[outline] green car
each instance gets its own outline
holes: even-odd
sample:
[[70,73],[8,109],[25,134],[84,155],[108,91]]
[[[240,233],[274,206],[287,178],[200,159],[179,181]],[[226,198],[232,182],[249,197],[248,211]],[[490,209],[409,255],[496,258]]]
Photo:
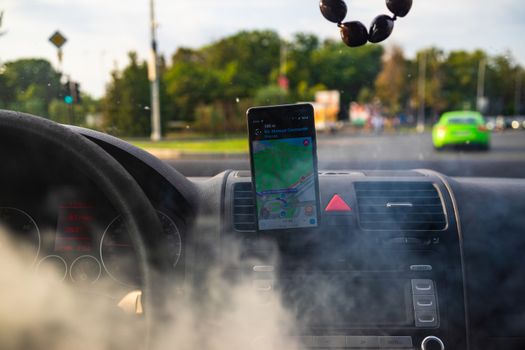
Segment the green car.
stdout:
[[444,113],[439,121],[434,127],[432,132],[432,136],[434,147],[439,150],[447,146],[471,146],[480,148],[486,150],[490,149],[490,131],[486,128],[484,118],[479,112],[471,111],[455,111]]

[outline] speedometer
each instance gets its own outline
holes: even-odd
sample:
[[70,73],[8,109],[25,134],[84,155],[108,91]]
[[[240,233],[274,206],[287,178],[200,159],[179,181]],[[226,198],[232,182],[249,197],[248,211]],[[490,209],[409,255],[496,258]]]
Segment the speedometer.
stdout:
[[[118,216],[109,224],[104,233],[101,241],[100,250],[101,259],[105,270],[110,277],[123,284],[130,286],[136,286],[140,284],[140,269],[138,263],[139,259],[134,249],[129,235],[123,221],[122,217]],[[171,218],[162,212],[157,211],[165,237],[164,241],[168,248],[170,262],[174,268],[178,263],[181,255],[182,245],[180,233],[177,227]]]
[[0,229],[4,229],[13,237],[28,248],[34,256],[35,262],[38,255],[40,247],[40,242],[41,238],[39,229],[34,219],[24,211],[16,208],[6,207],[0,207]]

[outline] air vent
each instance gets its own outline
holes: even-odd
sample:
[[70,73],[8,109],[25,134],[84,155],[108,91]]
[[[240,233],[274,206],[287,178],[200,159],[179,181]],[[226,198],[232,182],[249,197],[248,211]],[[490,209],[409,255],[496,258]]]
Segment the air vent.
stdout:
[[436,231],[446,229],[446,218],[439,193],[432,183],[426,182],[355,182],[355,187],[361,227],[366,230],[403,230]]
[[423,177],[426,176],[416,171],[408,170],[409,171],[403,170],[365,170],[367,171],[362,171],[364,172],[366,176],[373,177]]
[[236,231],[245,232],[255,232],[257,227],[256,222],[256,212],[255,201],[253,195],[251,182],[235,183],[233,189],[233,226]]

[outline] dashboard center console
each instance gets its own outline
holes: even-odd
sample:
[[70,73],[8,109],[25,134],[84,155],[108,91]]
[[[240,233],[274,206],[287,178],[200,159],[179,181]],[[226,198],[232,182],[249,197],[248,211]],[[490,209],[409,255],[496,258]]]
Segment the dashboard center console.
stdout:
[[[459,235],[452,201],[445,185],[439,178],[416,172],[409,172],[395,181],[378,173],[355,173],[349,172],[319,173],[321,214],[318,227],[301,230],[257,231],[256,215],[249,174],[234,171],[227,177],[225,197],[223,237],[234,236],[243,242],[243,255],[248,263],[255,257],[259,263],[249,267],[254,288],[259,294],[278,297],[296,318],[297,334],[293,335],[307,348],[390,349],[466,349],[466,322],[464,298],[463,273]],[[272,246],[279,251],[278,264],[270,259]]]

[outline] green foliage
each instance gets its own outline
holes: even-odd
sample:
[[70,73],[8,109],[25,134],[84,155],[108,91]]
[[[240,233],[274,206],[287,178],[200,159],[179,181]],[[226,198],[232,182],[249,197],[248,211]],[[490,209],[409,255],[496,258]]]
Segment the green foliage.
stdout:
[[[507,53],[508,54],[495,56],[489,59],[486,78],[486,91],[490,99],[489,112],[496,114],[506,114],[508,115],[514,113],[514,98],[516,89],[516,80],[518,76],[524,70],[515,64],[511,54]],[[524,99],[522,96],[522,102]]]
[[279,67],[280,39],[276,32],[270,31],[242,31],[234,35],[221,40],[202,49],[203,56],[208,67],[219,72],[223,87],[228,87],[220,94],[226,99],[234,100],[238,98],[253,96],[260,87],[268,84],[270,75],[275,68]]
[[433,119],[437,119],[440,113],[447,110],[448,105],[443,87],[445,82],[446,76],[445,68],[446,56],[442,50],[432,47],[418,52],[415,60],[411,62],[412,70],[411,75],[413,78],[411,82],[411,103],[414,109],[416,109],[419,103],[418,94],[418,79],[419,73],[418,69],[420,60],[426,60],[425,100],[426,107],[430,110]]
[[14,61],[8,62],[2,67],[0,67],[0,108],[4,108],[28,113],[49,118],[58,122],[79,125],[85,124],[85,118],[88,113],[95,114],[99,112],[99,104],[97,100],[94,100],[84,93],[82,105],[73,105],[71,112],[63,101],[61,79],[61,74],[55,70],[47,60],[41,59],[20,59]]
[[219,72],[211,69],[207,69],[203,63],[203,59],[202,54],[189,49],[182,48],[173,56],[172,65],[167,71],[165,77],[166,92],[169,97],[166,102],[170,104],[176,115],[178,120],[193,120],[195,110],[201,104],[211,103],[215,99],[219,97],[222,87],[221,78]]
[[[516,89],[518,76],[525,73],[524,69],[514,63],[511,54],[489,57],[485,52],[478,50],[472,52],[462,51],[453,51],[447,54],[436,48],[418,51],[416,60],[408,62],[408,70],[410,90],[409,97],[411,107],[416,110],[418,103],[417,90],[418,60],[426,56],[427,63],[426,76],[426,89],[425,100],[427,107],[432,113],[435,118],[442,112],[449,110],[476,109],[477,86],[480,63],[483,59],[487,61],[484,95],[489,101],[488,115],[511,114],[520,114],[524,112],[523,107],[517,109],[516,102]],[[525,100],[525,92],[522,88],[520,99]]]
[[[237,131],[244,128],[244,111],[239,111],[239,105],[238,101],[253,97],[261,87],[269,84],[272,72],[279,64],[280,39],[276,33],[271,31],[243,31],[197,50],[182,48],[177,51],[172,59],[172,65],[168,68],[164,77],[169,108],[172,112],[168,119],[175,120],[196,121],[195,127],[200,130],[216,132]],[[221,120],[222,128],[216,125],[217,120]]]
[[246,137],[228,137],[230,138],[215,139],[211,140],[207,139],[186,141],[162,141],[158,142],[144,141],[138,141],[132,140],[131,143],[138,147],[148,149],[161,149],[178,150],[183,152],[194,153],[246,153],[248,150],[248,143]]
[[50,119],[51,119],[56,122],[60,123],[67,124],[71,123],[70,117],[69,106],[65,104],[62,100],[54,99],[56,100],[51,101],[49,108]]
[[194,130],[201,132],[210,133],[214,135],[234,134],[240,132],[245,132],[247,128],[245,114],[246,110],[254,105],[253,99],[239,99],[239,102],[235,104],[215,102],[215,103],[207,105],[199,105],[195,112]]
[[[315,92],[322,90],[337,90],[341,92],[341,118],[347,118],[347,109],[351,101],[380,104],[387,115],[415,114],[419,103],[418,89],[419,59],[426,59],[425,101],[428,114],[435,116],[448,109],[474,108],[479,60],[487,55],[481,51],[470,52],[455,51],[448,54],[437,48],[421,50],[414,59],[405,58],[401,48],[394,48],[385,53],[382,46],[372,45],[350,49],[339,41],[321,41],[314,34],[298,33],[289,41],[283,41],[274,31],[242,31],[200,48],[180,48],[172,57],[170,65],[163,68],[161,92],[164,120],[186,121],[198,131],[219,134],[236,132],[245,130],[245,110],[250,106],[314,100]],[[146,63],[138,63],[135,56],[123,71],[114,73],[106,95],[104,113],[108,127],[113,127],[115,132],[128,135],[147,135],[149,127],[149,112],[140,109],[149,103],[149,86],[146,77]],[[518,68],[506,54],[505,56],[489,58],[486,88],[492,114],[507,112],[513,108],[515,77],[524,69]],[[289,81],[289,89],[285,91],[277,86],[277,78],[284,72]],[[280,61],[284,49],[287,60]]]
[[211,133],[216,136],[222,134],[226,131],[225,117],[224,112],[220,104],[214,104],[212,105],[201,105],[196,108],[195,112],[196,116],[196,120],[194,124],[194,129],[197,131],[202,131]]
[[290,103],[293,102],[289,95],[287,91],[276,85],[270,85],[259,89],[255,95],[254,101],[256,105],[270,105]]
[[[406,92],[407,80],[407,62],[400,47],[393,47],[391,51],[386,54],[383,63],[383,67],[375,82],[375,92],[376,96],[383,106],[386,113],[391,116],[398,114],[402,109],[407,96]],[[359,98],[363,102],[370,103],[371,90],[365,88],[361,92]]]
[[317,83],[321,83],[331,90],[337,90],[341,92],[341,117],[347,117],[346,109],[351,101],[356,101],[362,88],[366,88],[373,89],[375,80],[381,69],[381,58],[383,54],[383,47],[375,45],[368,45],[363,47],[350,49],[340,42],[326,41],[321,48],[313,53],[312,58],[312,72],[313,80]]
[[50,63],[43,59],[20,59],[5,64],[0,75],[0,87],[2,87],[2,93],[0,97],[0,103],[2,108],[11,109],[46,117],[49,115],[48,111],[51,101],[59,95],[61,86],[60,83],[60,74],[54,70]]
[[381,68],[381,58],[383,54],[383,47],[375,45],[369,45],[358,48],[350,49],[338,41],[336,42],[328,41],[313,55],[312,74],[315,81],[322,83],[332,89],[341,91],[346,101],[355,100],[360,90],[364,87],[373,87],[375,79]]
[[150,134],[150,91],[146,63],[138,61],[136,53],[132,52],[129,55],[129,65],[121,72],[113,72],[111,81],[107,89],[102,105],[103,122],[105,129],[117,135],[138,136],[144,136]]
[[320,47],[320,43],[318,37],[312,34],[299,33],[295,35],[293,41],[287,44],[287,51],[288,55],[285,69],[289,79],[291,90],[296,92],[299,96],[307,91],[309,86],[314,85],[317,83],[314,79],[312,68],[312,56]]
[[[381,65],[382,48],[378,46],[369,46],[362,49],[351,50],[338,43],[328,41],[322,44],[316,36],[311,34],[296,34],[291,42],[283,42],[274,31],[243,31],[197,50],[184,48],[177,51],[172,59],[172,65],[167,70],[164,80],[166,84],[168,98],[173,114],[168,118],[188,121],[197,120],[196,127],[200,130],[206,129],[205,125],[209,125],[209,131],[215,131],[212,120],[223,120],[225,130],[237,130],[243,123],[245,111],[239,111],[237,100],[253,99],[254,104],[270,104],[313,100],[316,90],[337,89],[343,93],[342,102],[343,106],[354,100],[363,87],[372,87]],[[289,84],[289,91],[285,91],[276,86],[280,70],[281,49],[286,49],[287,55],[285,69]]]
[[452,51],[448,56],[444,63],[445,67],[445,80],[443,86],[444,96],[448,104],[447,109],[451,110],[472,109],[476,109],[477,78],[478,74],[478,67],[481,60],[485,58],[485,54],[481,51],[476,51],[471,53],[464,51]]
[[[374,102],[374,91],[367,87],[363,87],[360,91],[357,98],[357,102],[363,104],[369,104]],[[379,90],[378,88],[376,93],[380,94]],[[384,105],[387,102],[383,101]]]
[[[400,48],[385,51],[381,45],[369,45],[359,48],[348,48],[339,41],[326,40],[322,42],[313,34],[299,33],[286,42],[274,31],[258,30],[240,32],[200,48],[179,48],[167,63],[160,57],[160,85],[162,121],[183,121],[199,131],[219,134],[232,133],[246,130],[245,111],[250,106],[314,100],[315,92],[323,90],[338,90],[341,94],[341,118],[346,119],[349,102],[356,101],[381,105],[386,115],[415,114],[419,105],[418,90],[419,60],[426,60],[425,102],[428,114],[435,116],[446,110],[475,109],[479,62],[483,59],[487,61],[485,95],[489,101],[488,114],[525,113],[525,103],[518,106],[516,94],[519,76],[525,85],[525,71],[515,63],[510,54],[491,56],[482,51],[469,52],[460,50],[446,53],[436,47],[422,50],[413,58],[406,58]],[[129,64],[121,70],[113,71],[103,101],[94,100],[83,93],[83,103],[70,109],[63,102],[61,94],[60,73],[54,70],[50,63],[42,59],[22,59],[7,63],[0,68],[0,107],[33,113],[61,122],[85,125],[87,115],[91,121],[102,115],[103,129],[120,135],[133,136],[148,136],[150,131],[150,84],[148,79],[146,62],[139,60],[136,53],[129,53]],[[289,88],[285,91],[277,85],[279,76],[284,73],[289,80]],[[520,99],[525,101],[525,89],[521,88]]]

